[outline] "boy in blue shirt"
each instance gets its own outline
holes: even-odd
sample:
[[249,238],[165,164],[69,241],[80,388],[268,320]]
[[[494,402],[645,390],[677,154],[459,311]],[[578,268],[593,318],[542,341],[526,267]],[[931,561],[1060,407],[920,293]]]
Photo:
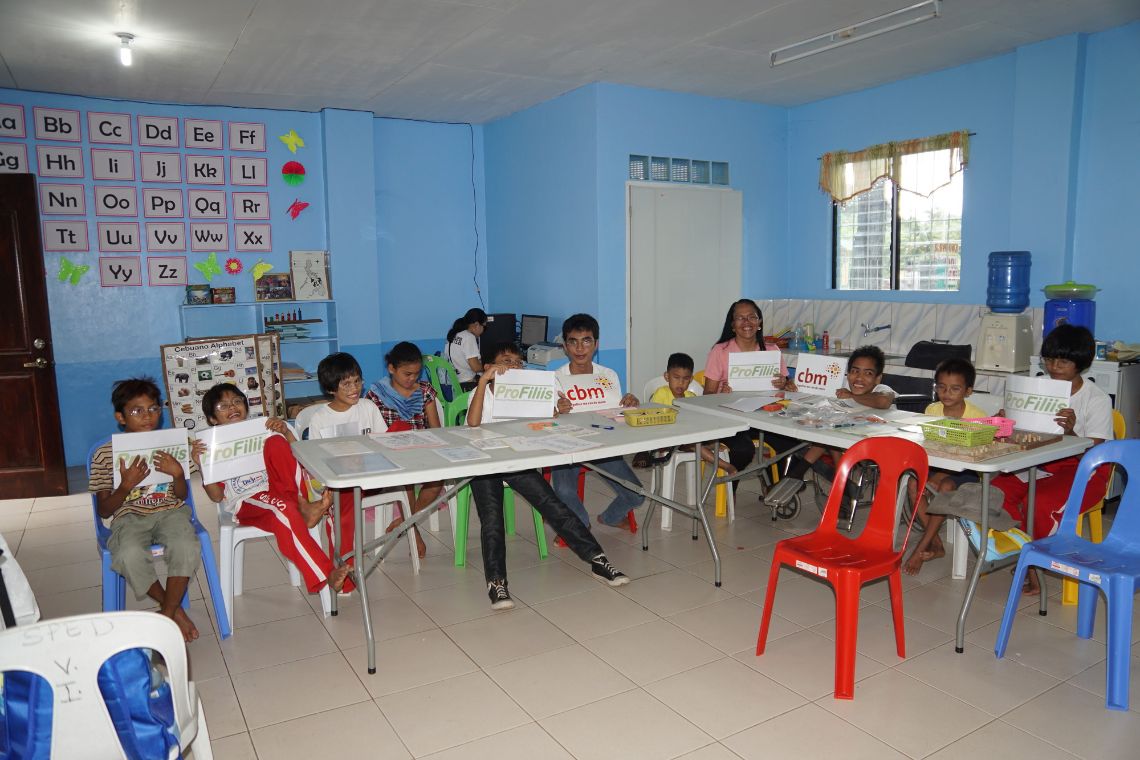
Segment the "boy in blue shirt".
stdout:
[[[564,349],[570,361],[554,373],[561,378],[576,375],[592,375],[605,377],[620,393],[620,380],[614,371],[593,362],[600,330],[598,321],[590,315],[579,313],[566,319],[562,327]],[[605,477],[605,482],[614,492],[615,496],[611,503],[597,518],[600,523],[616,528],[631,529],[628,513],[642,505],[643,497]],[[578,465],[552,468],[552,485],[557,496],[588,526],[589,516],[577,492]],[[622,457],[616,457],[592,462],[599,469],[624,480],[638,482],[638,478]],[[561,393],[556,407],[560,415],[573,411],[573,403]],[[640,401],[633,394],[627,393],[619,400],[622,407],[637,407]]]

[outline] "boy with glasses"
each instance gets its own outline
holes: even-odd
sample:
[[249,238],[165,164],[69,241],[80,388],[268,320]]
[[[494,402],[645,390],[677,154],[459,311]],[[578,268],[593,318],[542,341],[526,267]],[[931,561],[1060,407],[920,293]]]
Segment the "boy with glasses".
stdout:
[[[600,331],[598,320],[587,314],[575,314],[564,321],[562,328],[564,349],[570,361],[554,373],[561,378],[576,375],[591,375],[603,378],[620,392],[620,380],[613,370],[593,362]],[[605,482],[615,494],[614,499],[598,517],[598,521],[607,526],[627,530],[632,529],[627,514],[641,506],[644,498],[614,481],[605,477]],[[552,485],[556,494],[588,527],[589,516],[577,492],[579,466],[571,465],[552,468]],[[639,482],[636,475],[621,456],[592,462],[596,467],[618,478],[631,482]],[[556,408],[561,415],[573,410],[572,402],[560,393]],[[633,394],[625,393],[619,402],[622,407],[637,407],[640,401]]]
[[[538,511],[555,532],[580,559],[590,564],[593,576],[613,587],[629,584],[629,578],[611,564],[587,525],[583,524],[558,497],[538,471],[530,470],[515,473],[477,476],[469,483],[480,520],[481,550],[491,606],[494,610],[512,609],[515,605],[509,594],[506,573],[506,549],[503,513],[503,486],[504,482]],[[495,422],[494,405],[494,379],[497,375],[524,366],[520,347],[511,342],[492,346],[484,344],[482,351],[484,370],[472,395],[467,415],[467,425],[472,427]]]
[[[111,535],[107,543],[112,558],[112,568],[126,579],[138,600],[149,597],[160,604],[159,612],[177,623],[187,643],[197,639],[200,632],[180,605],[189,583],[201,563],[199,542],[191,522],[191,508],[184,502],[188,492],[188,483],[181,463],[168,453],[159,450],[150,463],[137,456],[129,464],[125,461],[119,463],[120,485],[113,486],[114,470],[112,445],[109,441],[94,451],[90,466],[89,492],[95,493],[98,515],[110,524]],[[148,432],[162,428],[161,393],[152,378],[123,379],[114,384],[111,396],[115,419],[127,433]],[[168,576],[165,588],[156,574],[151,548],[155,544],[162,544]],[[150,475],[152,464],[155,470],[171,477],[171,481],[142,486],[138,485]]]

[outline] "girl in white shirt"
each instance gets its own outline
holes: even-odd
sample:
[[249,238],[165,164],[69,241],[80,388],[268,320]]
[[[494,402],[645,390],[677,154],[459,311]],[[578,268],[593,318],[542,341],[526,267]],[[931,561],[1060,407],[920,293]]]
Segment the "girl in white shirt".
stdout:
[[482,372],[483,367],[480,357],[480,337],[484,331],[487,320],[485,312],[478,308],[472,308],[454,322],[447,335],[444,356],[455,367],[462,391],[468,391],[474,387],[478,374]]

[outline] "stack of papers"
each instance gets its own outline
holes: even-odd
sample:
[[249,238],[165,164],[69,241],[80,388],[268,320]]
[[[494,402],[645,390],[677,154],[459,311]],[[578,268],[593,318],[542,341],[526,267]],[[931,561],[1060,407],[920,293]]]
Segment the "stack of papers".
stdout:
[[374,434],[370,437],[383,447],[393,450],[400,450],[416,448],[432,448],[446,446],[447,442],[431,431],[420,430],[389,433]]

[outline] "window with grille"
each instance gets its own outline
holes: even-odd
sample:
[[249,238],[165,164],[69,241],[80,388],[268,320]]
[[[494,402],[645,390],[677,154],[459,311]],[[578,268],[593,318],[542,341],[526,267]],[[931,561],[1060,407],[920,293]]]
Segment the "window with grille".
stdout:
[[[833,202],[833,288],[842,290],[956,291],[960,288],[963,172],[956,172],[949,182],[925,196],[901,189],[889,178],[881,178],[869,189],[842,203]],[[901,157],[903,175],[923,171],[937,161],[949,160],[948,151],[927,151]]]
[[630,154],[629,159],[629,179],[637,181],[672,182],[677,183],[713,185],[729,185],[729,166],[727,162],[721,162],[683,158],[674,158]]

